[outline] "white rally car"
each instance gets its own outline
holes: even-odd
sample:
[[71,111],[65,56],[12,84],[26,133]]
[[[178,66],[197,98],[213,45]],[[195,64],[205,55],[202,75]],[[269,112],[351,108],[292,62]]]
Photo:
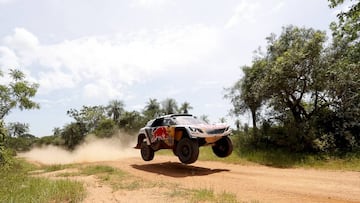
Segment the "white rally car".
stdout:
[[154,157],[154,152],[161,149],[172,149],[174,153],[182,163],[189,164],[193,163],[198,159],[199,151],[199,147],[210,145],[215,155],[219,157],[227,157],[232,153],[233,147],[232,142],[229,136],[232,132],[229,125],[223,124],[217,124],[211,125],[189,114],[172,114],[170,115],[162,116],[148,122],[146,126],[140,129],[138,136],[138,141],[135,147],[136,149],[140,149],[143,160],[148,161],[152,160]]

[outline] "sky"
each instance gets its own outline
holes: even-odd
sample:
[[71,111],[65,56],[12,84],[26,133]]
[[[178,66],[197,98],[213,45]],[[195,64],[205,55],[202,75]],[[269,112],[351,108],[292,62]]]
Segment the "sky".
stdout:
[[[255,50],[266,47],[266,37],[273,33],[280,35],[283,26],[292,25],[323,30],[330,36],[329,24],[336,19],[336,9],[330,9],[326,0],[153,0],[0,0],[0,69],[5,73],[14,68],[22,70],[30,81],[40,85],[34,100],[40,104],[41,109],[26,111],[14,110],[5,118],[5,122],[21,122],[30,124],[30,133],[40,137],[50,135],[55,127],[62,127],[73,120],[65,114],[70,108],[79,109],[84,105],[106,105],[113,99],[124,101],[126,110],[142,110],[150,98],[155,98],[159,101],[173,97],[178,103],[189,102],[194,109],[189,112],[195,115],[208,115],[211,122],[216,123],[223,116],[232,125],[235,118],[229,116],[230,102],[224,98],[225,90],[242,77],[241,66],[251,65]],[[243,123],[251,123],[251,117],[246,114],[240,118]],[[6,83],[7,78],[3,77],[0,82]]]

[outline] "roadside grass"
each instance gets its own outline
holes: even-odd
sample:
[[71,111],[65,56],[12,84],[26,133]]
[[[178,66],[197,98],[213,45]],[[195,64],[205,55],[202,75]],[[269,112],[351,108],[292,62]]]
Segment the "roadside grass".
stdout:
[[[235,142],[233,153],[229,156],[225,158],[220,158],[215,155],[212,151],[211,146],[200,147],[200,151],[198,160],[205,161],[214,161],[232,164],[247,165],[255,165],[257,164],[280,168],[310,168],[326,170],[358,171],[360,171],[360,154],[350,154],[339,157],[340,156],[335,156],[319,154],[291,153],[284,151],[280,149],[274,150],[247,149],[247,148],[236,147]],[[171,150],[160,150],[156,152],[155,156],[160,155],[175,156]]]
[[114,168],[109,166],[99,165],[92,165],[94,166],[89,166],[82,168],[80,173],[84,175],[93,175],[97,176],[100,180],[107,184],[111,186],[114,191],[121,189],[130,190],[136,190],[140,188],[149,187],[147,182],[143,181],[139,178],[132,175],[119,169]]
[[85,196],[86,191],[82,183],[74,181],[66,180],[51,180],[46,178],[38,177],[34,177],[28,174],[30,171],[39,169],[39,168],[20,159],[14,159],[11,168],[5,171],[0,169],[0,202],[80,202]]
[[43,172],[50,172],[62,170],[64,169],[76,167],[74,164],[54,164],[52,165],[46,165],[41,168],[45,171]]
[[295,153],[291,153],[284,151],[280,149],[274,150],[259,150],[238,149],[235,153],[239,158],[247,160],[251,162],[273,167],[284,168],[309,168],[327,170],[355,171],[360,171],[360,154],[351,154],[345,155],[341,157],[324,154]]
[[[102,174],[109,173],[111,174],[116,172],[117,171],[113,168],[109,166],[101,165],[90,165],[92,166],[87,166],[81,169],[81,173],[85,175],[91,175]],[[122,176],[125,174],[121,173],[121,177]],[[118,171],[120,175],[120,170],[118,170]]]
[[197,190],[191,189],[187,189],[181,188],[177,186],[173,188],[173,190],[165,194],[172,198],[176,198],[176,197],[185,199],[190,202],[193,203],[203,202],[207,202],[224,203],[222,202],[231,203],[235,203],[239,202],[237,199],[235,194],[226,192],[224,191],[221,193],[215,193],[214,190],[210,189],[195,189]]

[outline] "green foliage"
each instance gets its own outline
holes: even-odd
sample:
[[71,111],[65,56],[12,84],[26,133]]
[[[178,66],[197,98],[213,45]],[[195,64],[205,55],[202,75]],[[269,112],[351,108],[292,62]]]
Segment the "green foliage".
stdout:
[[161,111],[160,104],[157,100],[158,99],[152,99],[150,98],[148,102],[147,102],[143,112],[144,117],[145,115],[146,120],[150,120],[154,118],[158,115],[160,115]]
[[108,116],[112,118],[112,119],[115,123],[119,123],[120,117],[120,116],[124,111],[124,106],[125,106],[123,101],[117,100],[111,100],[106,108],[106,109]]
[[11,163],[8,169],[0,168],[0,202],[80,202],[85,196],[85,189],[82,183],[78,182],[74,182],[69,180],[57,180],[55,181],[44,178],[33,177],[28,175],[28,172],[35,169],[35,166],[30,165],[23,161],[16,159],[12,158],[12,162],[7,163]]
[[[358,40],[346,44],[342,38],[335,38],[329,48],[325,49],[324,44],[326,38],[325,33],[317,30],[289,26],[284,28],[279,38],[273,34],[268,37],[267,52],[260,57],[256,58],[252,66],[243,68],[245,76],[229,89],[225,97],[231,100],[234,107],[231,112],[237,116],[250,109],[253,120],[253,136],[252,141],[254,145],[266,145],[269,149],[280,148],[295,152],[329,152],[338,150],[343,151],[360,150],[360,72],[359,57],[354,57],[353,49],[359,45]],[[267,113],[260,113],[259,109],[265,109]],[[257,127],[259,122],[261,126],[258,133]],[[262,122],[257,118],[262,115]]]
[[84,140],[85,136],[86,136],[87,130],[84,124],[82,123],[72,123],[65,126],[61,134],[61,138],[64,139],[64,145],[69,149],[73,149]]
[[9,136],[18,137],[23,135],[29,131],[29,124],[25,123],[15,122],[11,122],[13,123],[9,123],[7,127],[9,135]]
[[98,126],[97,127],[94,131],[95,135],[98,137],[111,137],[116,131],[118,129],[116,123],[111,119],[104,119],[100,121]]
[[6,147],[16,151],[18,152],[21,151],[26,151],[30,150],[33,145],[33,144],[37,142],[38,138],[34,137],[36,136],[23,136],[15,138],[13,137],[8,137],[5,144]]
[[[20,70],[10,69],[9,77],[13,80],[8,84],[0,84],[0,120],[3,120],[4,117],[9,114],[12,109],[17,107],[21,110],[26,109],[30,109],[39,108],[39,105],[30,99],[35,96],[35,95],[39,86],[38,84],[32,83],[25,80],[25,76]],[[4,75],[0,74],[0,78]]]
[[139,112],[135,111],[126,111],[121,115],[120,120],[118,126],[126,131],[137,131],[142,127],[144,126],[147,121],[145,121],[143,117]]
[[61,135],[57,135],[59,136],[44,136],[40,138],[37,138],[37,139],[34,144],[38,146],[47,145],[51,145],[60,146],[64,145],[64,141],[65,142],[62,138]]
[[[262,142],[254,142],[251,132],[249,133],[239,132],[233,136],[234,150],[233,154],[229,158],[233,155],[237,159],[229,159],[228,162],[232,163],[247,163],[252,162],[264,165],[281,168],[290,168],[294,167],[309,168],[314,168],[330,170],[360,171],[360,152],[354,152],[350,153],[336,152],[332,153],[324,152],[311,153],[307,152],[295,152],[287,146],[289,137],[284,132],[286,131],[281,127],[276,128],[271,128],[272,134],[282,134],[282,138],[273,138],[262,136]],[[207,153],[211,153],[211,151],[206,151],[201,151],[200,157]],[[261,129],[260,131],[261,135],[263,133]],[[284,146],[280,147],[279,148],[279,144]],[[280,143],[272,143],[275,141]],[[238,161],[242,159],[242,162]]]
[[[170,98],[164,100],[161,104],[155,99],[149,99],[149,101],[142,112],[125,110],[124,103],[120,100],[114,100],[110,101],[108,106],[104,107],[100,105],[94,106],[84,106],[80,109],[70,109],[66,113],[76,121],[64,126],[62,129],[58,128],[54,128],[54,134],[61,138],[48,137],[39,141],[38,144],[52,144],[55,140],[59,141],[55,144],[65,145],[68,149],[74,149],[79,144],[80,144],[85,137],[90,134],[94,134],[99,137],[110,137],[114,135],[117,130],[120,130],[131,133],[136,132],[150,120],[157,116],[159,116],[163,113],[169,114],[178,112],[177,104],[175,100]],[[187,112],[193,108],[188,102],[184,102],[181,108],[181,112]]]
[[91,132],[95,129],[96,129],[99,124],[101,120],[105,119],[105,109],[104,107],[99,105],[100,106],[84,106],[79,110],[75,109],[71,109],[67,111],[67,113],[70,117],[74,118],[77,123],[79,123],[84,126],[87,132]]
[[200,116],[200,120],[204,121],[206,123],[210,123],[210,119],[209,119],[208,115],[204,115],[206,114]]
[[164,114],[173,114],[178,112],[178,108],[176,100],[171,98],[168,98],[166,99],[161,102],[162,110]]
[[179,109],[180,114],[181,113],[185,113],[186,114],[190,112],[188,111],[194,108],[190,105],[190,103],[189,102],[185,102],[183,103],[182,103]]
[[237,116],[246,112],[246,110],[250,110],[252,117],[252,122],[254,129],[254,137],[256,137],[258,116],[257,112],[267,97],[264,91],[264,85],[263,78],[265,77],[266,69],[267,64],[265,60],[261,59],[256,59],[252,67],[243,66],[242,69],[245,75],[242,79],[235,83],[233,87],[227,89],[227,94],[225,94],[225,98],[229,99],[233,105],[233,107],[230,112],[233,115]]
[[[39,104],[31,100],[35,95],[39,86],[39,85],[35,83],[31,83],[25,80],[25,74],[18,70],[14,69],[10,69],[9,74],[11,81],[7,84],[0,84],[0,167],[6,168],[10,164],[11,166],[11,159],[9,155],[9,149],[5,149],[8,147],[8,137],[10,132],[10,135],[21,136],[28,131],[28,126],[23,124],[15,123],[11,125],[9,130],[5,128],[3,119],[10,113],[12,109],[17,108],[21,110],[28,109],[34,109],[39,108]],[[10,144],[15,144],[22,149],[28,147],[27,139],[26,141],[24,137],[18,141],[14,143],[10,139]],[[3,77],[3,73],[0,68],[0,78]]]

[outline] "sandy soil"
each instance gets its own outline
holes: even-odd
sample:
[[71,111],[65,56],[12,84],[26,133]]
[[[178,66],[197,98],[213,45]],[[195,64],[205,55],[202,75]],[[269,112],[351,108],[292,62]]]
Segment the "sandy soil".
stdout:
[[[97,162],[96,164],[107,165],[126,171],[135,176],[147,181],[154,181],[165,183],[165,187],[145,188],[133,191],[121,190],[113,191],[109,186],[105,185],[94,176],[82,177],[72,177],[78,180],[83,181],[88,191],[88,196],[83,202],[183,202],[188,199],[170,199],[164,193],[167,184],[171,187],[179,187],[189,189],[210,189],[217,193],[228,192],[236,195],[238,201],[243,202],[356,202],[360,202],[360,172],[325,171],[321,170],[299,169],[281,169],[262,166],[245,166],[213,162],[198,161],[191,165],[186,165],[180,164],[176,157],[168,156],[155,156],[154,160],[150,162],[145,162],[139,157],[124,158],[114,161]],[[55,177],[54,174],[63,172],[65,171],[57,171],[45,175]]]

